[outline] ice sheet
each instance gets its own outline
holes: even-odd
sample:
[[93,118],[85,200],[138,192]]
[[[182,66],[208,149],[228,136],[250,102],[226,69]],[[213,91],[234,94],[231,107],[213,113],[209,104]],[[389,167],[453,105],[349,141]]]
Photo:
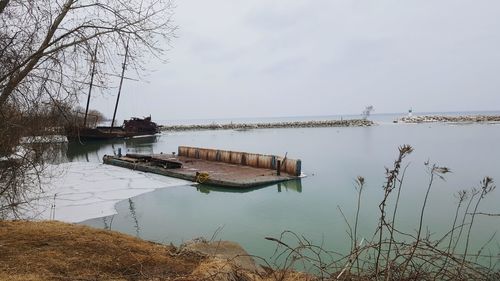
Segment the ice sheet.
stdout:
[[186,181],[127,169],[98,163],[72,162],[49,167],[52,176],[42,179],[42,187],[43,193],[37,194],[31,204],[31,209],[26,216],[36,219],[54,219],[67,222],[79,222],[93,218],[112,215],[116,213],[115,206],[117,202],[160,188],[187,185],[193,183]]

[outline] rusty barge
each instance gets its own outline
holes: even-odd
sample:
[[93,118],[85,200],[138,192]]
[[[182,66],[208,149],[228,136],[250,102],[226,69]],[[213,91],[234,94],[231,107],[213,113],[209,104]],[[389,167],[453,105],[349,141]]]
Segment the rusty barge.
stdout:
[[115,126],[112,127],[104,126],[89,127],[69,126],[65,128],[66,134],[68,141],[72,142],[79,141],[77,142],[97,141],[128,138],[140,136],[151,136],[160,133],[160,126],[151,120],[151,116],[143,118],[132,117],[130,120],[125,120],[122,126],[119,127]]
[[177,154],[155,154],[151,155],[129,154],[122,156],[104,156],[103,161],[106,164],[172,177],[214,186],[233,188],[250,188],[269,185],[289,180],[299,179],[301,175],[301,160],[291,159],[279,156],[203,148],[180,146]]

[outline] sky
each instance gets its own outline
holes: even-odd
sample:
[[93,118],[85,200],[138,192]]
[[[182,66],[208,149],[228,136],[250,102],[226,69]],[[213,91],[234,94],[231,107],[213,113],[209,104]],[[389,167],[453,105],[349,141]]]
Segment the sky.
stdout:
[[[173,19],[179,28],[166,55],[168,60],[165,65],[152,60],[145,66],[149,71],[138,81],[125,80],[117,116],[122,119],[131,117],[152,115],[153,119],[162,120],[255,117],[308,116],[351,114],[360,114],[366,105],[373,105],[376,113],[390,113],[405,112],[412,108],[414,112],[431,112],[500,110],[500,1],[496,0],[414,0],[402,1],[370,0],[211,0],[177,0]],[[111,118],[115,99],[115,94],[94,97],[92,106]]]

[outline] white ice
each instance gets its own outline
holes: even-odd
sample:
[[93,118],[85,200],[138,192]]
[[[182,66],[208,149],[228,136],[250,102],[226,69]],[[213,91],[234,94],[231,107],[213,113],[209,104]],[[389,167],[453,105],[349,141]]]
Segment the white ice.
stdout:
[[127,169],[98,163],[71,162],[49,167],[51,176],[42,180],[42,186],[43,193],[36,195],[37,199],[31,202],[32,209],[27,216],[37,219],[44,220],[53,219],[68,222],[80,222],[88,219],[112,215],[116,213],[115,204],[120,201],[126,199],[161,188],[186,185],[193,183],[182,180]]

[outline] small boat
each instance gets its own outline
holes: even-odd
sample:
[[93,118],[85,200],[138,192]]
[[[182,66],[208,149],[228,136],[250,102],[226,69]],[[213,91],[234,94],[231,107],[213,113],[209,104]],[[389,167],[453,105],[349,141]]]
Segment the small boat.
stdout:
[[118,127],[114,126],[113,127],[105,126],[98,126],[94,128],[90,127],[82,127],[76,126],[66,127],[66,135],[69,141],[77,141],[82,142],[93,141],[128,138],[140,136],[150,136],[159,133],[161,127],[154,122],[151,121],[151,116],[144,118],[140,118],[134,117],[128,120],[125,120],[122,126]]

